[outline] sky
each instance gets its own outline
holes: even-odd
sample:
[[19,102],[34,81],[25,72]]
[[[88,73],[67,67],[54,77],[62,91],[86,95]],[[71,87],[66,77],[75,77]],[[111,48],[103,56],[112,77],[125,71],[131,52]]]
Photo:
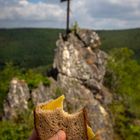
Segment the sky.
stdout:
[[[76,20],[81,28],[100,29],[120,29],[135,28],[140,27],[140,0],[71,0],[70,21],[70,26],[72,26]],[[55,28],[65,28],[66,20],[66,2],[60,3],[60,0],[0,0],[0,28],[6,28],[29,27],[39,27],[44,28],[48,27]]]

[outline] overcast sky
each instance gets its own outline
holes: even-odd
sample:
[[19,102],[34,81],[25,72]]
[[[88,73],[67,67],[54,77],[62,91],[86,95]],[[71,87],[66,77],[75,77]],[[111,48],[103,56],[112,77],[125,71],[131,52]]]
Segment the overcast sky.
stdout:
[[[140,27],[140,0],[71,0],[71,26],[76,20],[80,26],[80,27],[96,29],[116,29],[133,28]],[[5,27],[11,27],[9,28],[16,27],[52,27],[63,28],[65,27],[66,11],[66,2],[60,4],[60,0],[0,0],[0,28]]]

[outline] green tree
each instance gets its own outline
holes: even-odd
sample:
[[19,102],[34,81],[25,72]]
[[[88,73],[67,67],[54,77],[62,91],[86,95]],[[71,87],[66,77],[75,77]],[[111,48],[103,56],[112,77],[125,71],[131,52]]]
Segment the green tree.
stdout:
[[116,94],[113,95],[116,97],[113,102],[110,108],[112,112],[115,124],[115,129],[121,137],[122,139],[131,140],[138,140],[140,136],[140,127],[133,123],[136,119],[140,120],[140,110],[138,107],[140,104],[140,66],[137,62],[137,61],[133,59],[134,52],[131,50],[127,48],[118,48],[120,49],[115,48],[110,51],[108,60],[107,71],[105,79],[105,83],[112,92]]
[[20,78],[23,79],[27,82],[27,83],[30,89],[37,88],[37,86],[41,83],[42,83],[46,86],[49,86],[50,84],[50,80],[46,77],[42,75],[42,74],[31,69],[30,69]]
[[11,120],[5,121],[7,120],[1,121],[0,122],[0,139],[3,140],[24,140],[28,139],[31,134],[31,133],[33,129],[33,115],[32,111],[27,111],[29,112],[26,112],[23,114],[19,116],[17,120]]

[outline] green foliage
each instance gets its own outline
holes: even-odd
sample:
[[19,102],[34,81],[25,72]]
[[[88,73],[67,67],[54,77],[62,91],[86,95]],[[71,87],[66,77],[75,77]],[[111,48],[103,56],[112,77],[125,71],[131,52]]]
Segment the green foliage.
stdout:
[[[132,59],[133,52],[127,48],[122,48],[118,49],[112,49],[112,50],[109,54],[110,56],[108,62],[108,73],[111,77],[112,80],[110,81],[108,80],[109,83],[108,84],[112,86],[110,88],[116,92],[124,94],[129,94],[133,93],[132,88],[132,79],[136,77],[134,77],[136,73],[138,74],[139,69],[140,71],[140,67],[135,60]],[[136,86],[135,84],[134,86]],[[131,89],[128,89],[129,88]]]
[[137,106],[140,105],[140,96],[139,92],[140,90],[140,66],[137,62],[136,60],[132,59],[133,55],[134,54],[132,50],[130,50],[127,48],[122,48],[120,49],[114,49],[109,53],[110,55],[110,57],[108,61],[108,68],[107,77],[105,81],[105,83],[113,92],[121,94],[126,100],[130,105],[131,102],[130,110],[136,112],[137,115],[140,116],[140,110],[137,111]]
[[[40,66],[44,66],[50,64],[52,64],[54,54],[54,50],[56,47],[55,43],[58,38],[58,34],[61,32],[64,32],[64,30],[54,29],[0,29],[0,66],[4,66],[2,65],[6,63],[4,62],[12,61],[13,63],[18,65],[23,68],[34,68]],[[97,31],[99,34],[101,38],[102,44],[102,49],[106,51],[108,51],[113,48],[118,47],[116,48],[120,48],[123,46],[127,46],[127,47],[132,49],[135,53],[135,58],[140,61],[140,45],[139,47],[140,41],[140,29],[134,29],[132,30],[123,30],[101,31]],[[78,26],[76,22],[75,23],[72,29],[75,30]]]
[[39,66],[47,65],[52,63],[54,54],[54,48],[56,47],[55,43],[58,38],[59,32],[63,32],[63,30],[55,29],[8,29],[0,29],[0,64],[8,61],[12,61],[13,63],[25,68],[31,68]]
[[24,140],[28,139],[31,134],[31,132],[33,129],[33,113],[29,112],[27,112],[23,114],[17,119],[19,120],[15,120],[5,121],[7,120],[3,121],[0,121],[0,137],[1,137],[0,139],[3,140]]
[[134,59],[135,57],[140,63],[140,28],[138,28],[136,29],[120,30],[114,30],[98,31],[100,38],[101,36],[102,45],[102,49],[108,52],[113,48],[122,48],[123,46],[127,46],[128,48],[133,50],[135,53]]
[[71,32],[78,33],[76,32],[80,29],[77,21],[75,21],[75,22],[71,28]]
[[50,84],[50,80],[46,77],[44,76],[40,73],[38,73],[30,69],[31,70],[29,70],[23,75],[22,79],[24,79],[27,83],[30,89],[37,88],[40,83],[42,83],[46,86],[49,86]]
[[110,89],[111,89],[114,94],[115,99],[110,108],[113,115],[114,123],[116,132],[118,133],[121,138],[121,139],[132,140],[138,140],[140,137],[140,127],[132,122],[136,119],[140,119],[140,109],[137,107],[140,106],[140,92],[139,94],[140,88],[140,66],[137,62],[137,61],[133,59],[134,52],[131,50],[127,48],[119,48],[121,49],[116,48],[118,49],[113,49],[109,52],[109,56],[107,68],[107,71],[105,79],[105,85]]
[[126,140],[139,140],[140,136],[140,125],[134,124],[135,117],[134,114],[130,113],[126,105],[122,102],[117,102],[115,101],[111,106],[111,108],[110,106],[113,116],[115,126],[114,124],[114,126],[115,130],[119,136],[121,140],[123,139]]

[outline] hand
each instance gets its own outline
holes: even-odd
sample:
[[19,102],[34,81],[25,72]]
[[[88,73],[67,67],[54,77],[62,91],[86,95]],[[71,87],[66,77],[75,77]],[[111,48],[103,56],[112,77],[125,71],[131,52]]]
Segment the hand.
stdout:
[[64,131],[61,130],[56,133],[58,134],[56,134],[52,137],[49,139],[47,140],[66,140],[66,135]]
[[[66,140],[66,135],[64,131],[61,130],[59,131],[52,137],[47,140]],[[30,136],[29,140],[39,140],[38,136],[37,135],[35,130],[34,130],[31,137]]]

